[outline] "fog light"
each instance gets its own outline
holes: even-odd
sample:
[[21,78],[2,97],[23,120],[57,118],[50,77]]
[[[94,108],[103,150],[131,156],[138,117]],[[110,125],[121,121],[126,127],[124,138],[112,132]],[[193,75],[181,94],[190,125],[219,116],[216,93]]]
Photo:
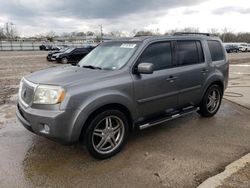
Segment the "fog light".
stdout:
[[50,130],[50,127],[46,124],[44,124],[44,132],[48,134]]

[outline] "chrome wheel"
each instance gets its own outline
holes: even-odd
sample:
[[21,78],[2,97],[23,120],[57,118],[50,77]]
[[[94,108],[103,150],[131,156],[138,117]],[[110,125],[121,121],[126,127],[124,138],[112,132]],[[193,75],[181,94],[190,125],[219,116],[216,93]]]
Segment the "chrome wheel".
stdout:
[[98,153],[105,154],[111,153],[113,151],[119,146],[124,138],[125,132],[125,126],[123,122],[119,117],[115,116],[108,116],[103,119],[97,123],[96,127],[94,129],[92,136],[92,143],[94,148]]
[[207,109],[209,112],[210,113],[214,113],[218,108],[220,104],[221,95],[219,90],[215,88],[216,89],[211,90],[208,96],[206,106],[207,104]]

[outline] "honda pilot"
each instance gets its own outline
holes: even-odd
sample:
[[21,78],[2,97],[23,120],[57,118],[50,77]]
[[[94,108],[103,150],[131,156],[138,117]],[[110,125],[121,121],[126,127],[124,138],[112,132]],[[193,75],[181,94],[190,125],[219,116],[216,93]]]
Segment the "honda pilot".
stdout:
[[103,159],[113,156],[121,150],[124,145],[129,133],[151,127],[197,111],[202,117],[213,117],[219,109],[223,95],[228,83],[228,76],[229,66],[227,54],[220,39],[207,34],[193,33],[178,33],[172,36],[143,36],[126,39],[121,39],[102,43],[92,51],[75,66],[65,65],[35,72],[22,78],[20,85],[16,114],[24,127],[36,134],[64,143],[74,143],[80,141],[84,144],[91,155],[96,158]]

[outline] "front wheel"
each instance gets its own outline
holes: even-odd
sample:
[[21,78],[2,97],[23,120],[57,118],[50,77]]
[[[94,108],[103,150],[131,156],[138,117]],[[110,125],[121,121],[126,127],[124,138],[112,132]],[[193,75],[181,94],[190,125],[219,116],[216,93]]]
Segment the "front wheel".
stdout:
[[210,117],[214,116],[217,112],[220,106],[222,98],[222,88],[220,86],[216,85],[211,85],[207,90],[204,96],[200,105],[200,108],[199,113],[204,117]]
[[65,57],[63,57],[61,61],[63,65],[64,64],[67,64],[68,63],[68,59]]
[[98,159],[105,159],[110,157],[114,155],[119,152],[122,148],[125,142],[128,132],[128,122],[126,116],[121,112],[117,110],[107,110],[98,114],[91,120],[88,128],[86,132],[86,146],[90,154],[94,157]]

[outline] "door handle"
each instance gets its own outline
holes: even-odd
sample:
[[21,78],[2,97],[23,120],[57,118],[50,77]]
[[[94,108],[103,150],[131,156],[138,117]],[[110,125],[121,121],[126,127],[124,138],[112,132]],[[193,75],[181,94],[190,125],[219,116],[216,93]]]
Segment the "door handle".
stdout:
[[208,73],[208,69],[204,69],[206,68],[202,69],[201,73],[206,74],[207,71]]
[[179,77],[171,76],[173,75],[169,76],[166,80],[170,82],[172,82],[178,78]]

